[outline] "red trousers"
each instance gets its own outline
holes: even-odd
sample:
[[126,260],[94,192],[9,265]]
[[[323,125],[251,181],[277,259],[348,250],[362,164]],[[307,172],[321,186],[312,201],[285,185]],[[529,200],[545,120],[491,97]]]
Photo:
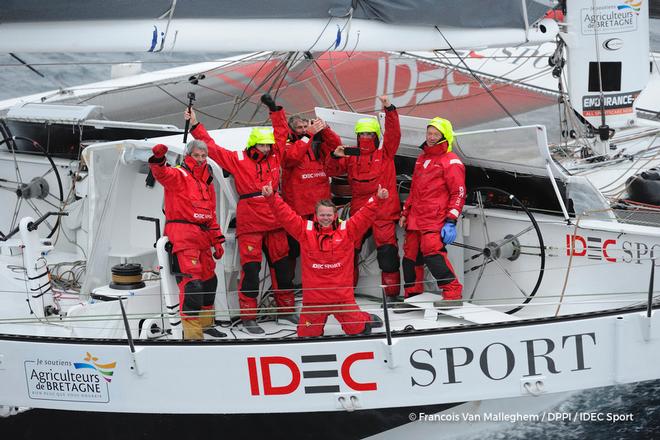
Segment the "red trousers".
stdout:
[[[436,280],[438,285],[443,291],[443,298],[448,300],[459,299],[462,297],[462,285],[458,280],[447,254],[444,244],[442,241],[440,231],[429,231],[407,230],[404,245],[404,278],[407,290],[412,285],[418,286],[420,281],[416,279],[415,274],[424,274],[418,270],[410,271],[405,268],[411,264],[416,265],[420,251],[423,256],[423,260]],[[420,293],[412,289],[410,293]]]
[[300,316],[297,332],[298,336],[303,337],[321,336],[324,332],[324,327],[326,323],[328,316],[332,314],[340,323],[343,329],[346,334],[358,334],[365,330],[365,325],[371,318],[369,314],[360,310],[359,306],[354,301],[331,304],[304,304]]
[[256,319],[257,313],[257,298],[259,291],[259,276],[262,258],[262,252],[264,252],[271,269],[272,286],[275,300],[279,313],[294,313],[293,271],[288,256],[289,249],[287,235],[283,228],[275,230],[241,234],[238,238],[240,260],[242,268],[239,292],[239,302],[241,310],[241,319],[246,320]]

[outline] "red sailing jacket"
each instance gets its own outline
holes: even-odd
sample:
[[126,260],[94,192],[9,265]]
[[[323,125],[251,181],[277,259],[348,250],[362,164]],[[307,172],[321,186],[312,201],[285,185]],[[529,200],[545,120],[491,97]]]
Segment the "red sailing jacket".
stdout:
[[324,170],[323,159],[342,142],[339,137],[329,127],[321,131],[322,142],[319,148],[319,158],[317,159],[312,149],[312,139],[307,137],[291,142],[293,135],[287,123],[285,111],[279,110],[270,114],[274,130],[274,136],[281,154],[282,178],[282,197],[286,203],[290,205],[297,214],[304,216],[313,214],[317,200],[330,199],[330,190],[329,179]]
[[430,230],[439,231],[447,218],[455,220],[459,217],[465,203],[466,194],[465,183],[465,167],[457,155],[452,152],[447,152],[448,144],[444,141],[431,147],[422,144],[423,152],[418,158],[415,164],[410,192],[409,196],[404,205],[402,215],[407,217],[407,230]]
[[268,183],[272,184],[274,191],[278,188],[280,177],[280,164],[278,147],[274,145],[269,155],[261,160],[257,161],[248,156],[247,151],[231,151],[217,145],[201,123],[191,130],[191,134],[197,139],[204,141],[208,147],[209,157],[215,161],[221,167],[233,175],[236,189],[241,198],[238,202],[236,218],[236,235],[280,229],[281,227],[273,215],[265,199],[261,194],[261,188]]
[[173,245],[173,252],[178,252],[185,249],[198,249],[209,248],[217,241],[224,241],[216,218],[216,199],[208,164],[198,165],[192,157],[187,155],[182,166],[172,167],[167,166],[165,158],[158,162],[149,164],[154,177],[165,188],[165,216],[167,221],[164,231]]
[[400,143],[401,135],[398,114],[395,108],[391,110],[386,109],[385,130],[382,146],[374,151],[368,151],[362,150],[360,156],[350,156],[337,159],[329,155],[326,161],[326,173],[332,177],[347,174],[352,193],[351,210],[354,212],[362,207],[372,195],[376,193],[379,184],[389,190],[389,198],[385,200],[384,205],[379,211],[377,219],[382,220],[398,220],[400,212],[400,202],[396,183],[396,174],[394,159]]
[[382,204],[381,200],[373,197],[355,214],[337,226],[322,227],[315,221],[305,220],[296,214],[277,194],[268,198],[272,211],[290,235],[300,242],[303,294],[303,304],[330,304],[354,301],[353,277],[354,267],[354,241],[362,237],[372,224]]

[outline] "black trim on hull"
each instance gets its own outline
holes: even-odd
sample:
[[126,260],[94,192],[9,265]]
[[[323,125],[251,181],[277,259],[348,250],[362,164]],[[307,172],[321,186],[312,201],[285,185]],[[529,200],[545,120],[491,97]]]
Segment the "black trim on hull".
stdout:
[[239,414],[220,414],[216,415],[196,414],[153,414],[90,412],[34,409],[6,419],[0,419],[0,430],[14,438],[32,439],[56,437],[59,431],[67,440],[117,440],[164,438],[182,440],[186,439],[223,438],[278,440],[312,439],[316,440],[333,439],[350,440],[364,438],[410,423],[410,413],[421,413],[432,414],[452,408],[462,403],[395,408],[373,410],[297,413]]

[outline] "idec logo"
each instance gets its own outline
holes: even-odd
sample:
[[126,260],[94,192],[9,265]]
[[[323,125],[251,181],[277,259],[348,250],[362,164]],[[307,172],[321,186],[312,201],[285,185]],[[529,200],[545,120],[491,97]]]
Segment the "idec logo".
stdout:
[[[299,364],[287,357],[279,356],[247,357],[251,393],[253,396],[262,395],[288,395],[298,390],[303,383],[305,394],[333,393],[339,392],[342,384],[355,391],[377,391],[377,382],[359,382],[351,374],[352,367],[356,362],[374,360],[374,352],[359,352],[348,355],[338,366],[337,354],[302,355]],[[274,384],[273,375],[274,370],[278,372],[278,381]],[[323,386],[316,383],[316,379],[323,379]],[[318,367],[321,363],[325,364],[323,370]],[[332,368],[327,368],[326,364],[334,364]],[[331,378],[336,378],[334,382],[329,384]],[[287,379],[281,380],[282,375]]]
[[[416,105],[442,101],[445,97],[443,92],[448,92],[452,98],[462,97],[470,94],[470,83],[455,79],[455,68],[437,67],[428,63],[420,62],[412,58],[404,58],[398,57],[379,58],[377,80],[376,97],[386,94],[390,96],[392,104],[400,108],[409,105]],[[379,112],[382,108],[382,104],[377,97],[374,102],[374,110]]]
[[84,361],[91,362],[93,363],[74,363],[75,369],[81,369],[88,368],[96,370],[106,382],[110,383],[114,372],[113,371],[116,366],[116,362],[107,363],[103,364],[97,363],[98,358],[93,356],[87,351],[85,356]]
[[637,242],[590,236],[572,235],[566,234],[566,255],[576,257],[586,257],[591,260],[603,260],[614,263],[619,262],[641,264],[645,261],[651,259],[660,252],[660,244],[649,244],[641,242]]

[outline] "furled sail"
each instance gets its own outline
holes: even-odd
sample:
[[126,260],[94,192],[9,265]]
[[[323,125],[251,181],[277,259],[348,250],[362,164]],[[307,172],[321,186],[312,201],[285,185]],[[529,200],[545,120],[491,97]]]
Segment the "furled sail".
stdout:
[[250,0],[240,2],[204,0],[181,2],[174,0],[157,0],[146,2],[123,0],[108,2],[96,0],[86,1],[69,1],[7,0],[0,14],[0,50],[8,52],[33,52],[56,51],[78,52],[97,51],[228,51],[289,50],[427,50],[447,48],[450,44],[455,47],[480,47],[487,41],[489,46],[504,46],[551,39],[556,26],[531,27],[549,7],[538,0],[498,0],[495,8],[489,0],[311,0],[301,5],[296,2],[278,0],[266,2]]

